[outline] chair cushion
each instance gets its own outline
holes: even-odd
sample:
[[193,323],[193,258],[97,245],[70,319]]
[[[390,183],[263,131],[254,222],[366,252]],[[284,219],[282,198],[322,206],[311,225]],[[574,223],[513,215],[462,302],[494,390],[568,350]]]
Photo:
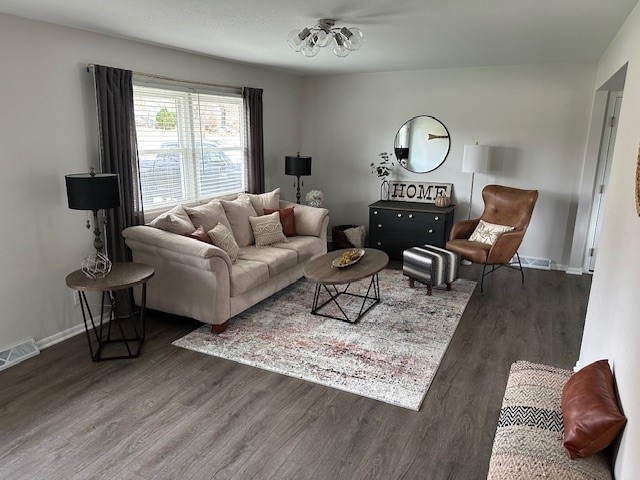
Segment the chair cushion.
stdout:
[[267,281],[269,277],[269,271],[268,267],[265,263],[246,260],[243,256],[233,265],[230,276],[230,295],[233,297],[241,294]]
[[564,423],[564,446],[571,458],[589,457],[608,447],[618,435],[626,423],[626,418],[621,414],[617,403],[612,373],[607,360],[600,360],[589,365],[574,373],[563,388],[562,397],[562,408]]
[[254,236],[256,247],[263,247],[278,243],[287,242],[287,239],[283,232],[279,217],[279,213],[277,211],[267,215],[257,216],[250,216],[249,218]]
[[263,263],[268,266],[269,276],[274,276],[295,266],[298,262],[298,257],[296,252],[288,249],[277,248],[274,246],[269,246],[261,248],[252,245],[243,249],[242,255],[242,259]]
[[491,249],[491,245],[479,242],[475,242],[463,239],[449,240],[446,245],[446,249],[458,253],[462,258],[473,262],[482,264],[486,263],[489,250]]
[[495,243],[499,235],[502,233],[514,230],[513,226],[495,224],[480,220],[474,231],[469,238],[470,241],[485,243],[491,245]]

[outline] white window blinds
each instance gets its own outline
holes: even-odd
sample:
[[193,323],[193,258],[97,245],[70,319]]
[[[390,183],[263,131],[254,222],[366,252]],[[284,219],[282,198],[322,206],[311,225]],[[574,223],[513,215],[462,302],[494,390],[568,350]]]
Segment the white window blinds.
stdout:
[[146,209],[150,210],[175,204],[204,200],[214,197],[244,191],[246,182],[245,159],[243,98],[239,95],[211,94],[187,90],[181,91],[175,87],[159,88],[134,83],[134,103],[143,204]]

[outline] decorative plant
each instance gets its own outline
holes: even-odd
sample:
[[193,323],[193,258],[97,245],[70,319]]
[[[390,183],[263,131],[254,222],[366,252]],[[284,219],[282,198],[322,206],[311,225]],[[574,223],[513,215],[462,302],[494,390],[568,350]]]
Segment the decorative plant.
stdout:
[[323,193],[319,190],[311,190],[306,194],[305,198],[307,202],[316,201],[320,201],[321,203],[324,199]]
[[377,164],[372,162],[370,165],[371,169],[371,173],[375,173],[378,178],[385,180],[387,176],[389,176],[391,172],[392,164],[390,160],[390,154],[386,152],[383,152],[378,155],[381,159]]

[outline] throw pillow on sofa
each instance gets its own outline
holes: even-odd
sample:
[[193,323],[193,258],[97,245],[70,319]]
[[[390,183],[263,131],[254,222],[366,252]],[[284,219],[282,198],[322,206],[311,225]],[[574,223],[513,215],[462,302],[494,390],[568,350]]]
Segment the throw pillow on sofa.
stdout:
[[292,237],[296,236],[296,231],[295,218],[294,207],[276,210],[265,208],[263,213],[266,215],[271,214],[275,212],[279,212],[279,219],[282,226],[282,230],[286,237]]
[[206,233],[207,232],[215,227],[219,223],[221,223],[231,231],[231,227],[227,218],[223,207],[219,200],[212,200],[206,204],[193,207],[184,207],[184,209],[188,215],[194,226],[201,225]]
[[258,216],[248,197],[240,197],[232,201],[222,200],[221,203],[225,211],[226,216],[230,225],[232,233],[239,247],[245,247],[254,243],[254,237],[251,225],[249,221],[249,216]]
[[196,230],[187,213],[181,205],[178,205],[170,210],[160,215],[148,224],[149,226],[180,235],[188,235]]
[[239,257],[240,251],[239,247],[232,234],[222,223],[218,223],[215,227],[208,232],[208,234],[213,244],[227,253],[232,263],[235,263]]
[[250,216],[249,218],[254,234],[256,247],[262,247],[278,243],[289,242],[283,232],[279,217],[279,213],[277,211],[270,214],[259,216]]
[[201,224],[195,231],[188,235],[185,236],[187,236],[194,239],[205,243],[212,244],[211,238],[210,237],[207,232]]
[[280,188],[273,190],[273,191],[261,194],[256,194],[240,193],[237,198],[249,198],[258,216],[259,215],[264,215],[264,209],[276,210],[279,209],[280,192]]

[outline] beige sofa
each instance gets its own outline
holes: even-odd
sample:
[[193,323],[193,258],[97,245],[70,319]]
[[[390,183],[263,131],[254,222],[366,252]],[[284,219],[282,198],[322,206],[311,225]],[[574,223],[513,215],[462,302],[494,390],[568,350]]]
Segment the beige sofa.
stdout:
[[147,307],[165,312],[192,318],[212,325],[212,333],[220,333],[225,330],[229,319],[301,278],[306,262],[327,252],[327,229],[329,221],[328,210],[290,203],[285,201],[277,201],[280,208],[294,207],[297,236],[288,238],[288,242],[265,247],[243,246],[239,257],[234,264],[225,251],[211,244],[149,226],[137,226],[128,228],[123,231],[126,243],[133,253],[133,260],[153,266],[156,273],[147,286]]

